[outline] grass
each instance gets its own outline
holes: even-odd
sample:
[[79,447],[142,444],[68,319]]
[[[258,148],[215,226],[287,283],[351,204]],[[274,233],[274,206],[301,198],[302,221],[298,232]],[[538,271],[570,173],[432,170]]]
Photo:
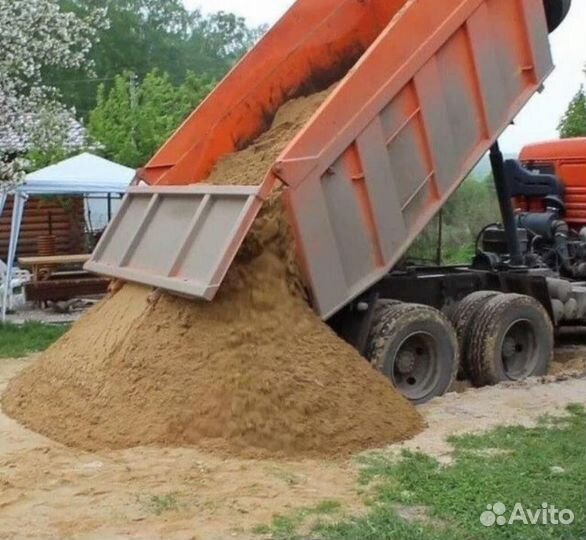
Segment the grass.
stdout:
[[277,515],[273,519],[271,525],[262,525],[255,528],[253,532],[255,534],[267,536],[274,540],[285,540],[293,538],[298,538],[297,532],[300,527],[304,526],[309,519],[315,519],[319,522],[320,518],[337,514],[341,509],[341,503],[331,500],[324,500],[314,507],[301,509],[288,516]]
[[164,495],[153,495],[146,497],[139,497],[138,499],[142,506],[150,513],[159,516],[165,513],[179,511],[182,507],[182,506],[176,493],[171,493]]
[[[343,520],[339,523],[319,526],[312,531],[311,539],[338,540],[586,540],[586,414],[583,406],[571,406],[565,418],[544,418],[536,428],[504,427],[483,435],[468,435],[453,438],[454,452],[452,466],[442,466],[434,459],[421,453],[405,452],[400,460],[379,454],[365,459],[361,483],[372,486],[368,511],[364,517]],[[507,517],[518,502],[531,511],[539,510],[544,502],[560,509],[570,509],[576,516],[573,524],[565,526],[515,524],[511,525],[486,527],[480,521],[480,515],[497,502],[505,504],[508,510]],[[282,540],[310,538],[299,534],[291,522],[288,528],[272,528],[273,537]],[[408,522],[399,516],[398,509],[419,509]]]
[[0,358],[19,358],[24,357],[32,353],[43,351],[61,337],[70,327],[66,325],[47,325],[39,323],[27,323],[23,325],[0,324]]

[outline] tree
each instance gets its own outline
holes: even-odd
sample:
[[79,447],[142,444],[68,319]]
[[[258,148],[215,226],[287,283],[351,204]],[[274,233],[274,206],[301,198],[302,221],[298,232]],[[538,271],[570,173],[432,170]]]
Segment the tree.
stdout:
[[179,86],[173,84],[168,74],[153,69],[139,85],[135,75],[127,74],[117,77],[113,87],[108,91],[103,84],[99,89],[96,108],[90,115],[89,128],[91,136],[102,144],[105,157],[134,168],[144,165],[161,145],[212,88],[213,84],[207,77],[199,77],[192,73],[188,74],[185,83]]
[[90,53],[90,58],[95,67],[96,78],[89,78],[80,71],[72,73],[65,73],[61,70],[53,70],[47,73],[47,78],[54,80],[62,92],[67,103],[76,107],[85,117],[95,105],[97,87],[101,82],[106,84],[107,89],[111,89],[115,77],[126,72],[133,72],[143,77],[155,67],[177,75],[176,83],[181,80],[185,73],[183,66],[181,44],[188,36],[189,15],[180,0],[58,0],[63,9],[82,16],[102,6],[107,10],[108,27],[100,29],[96,36],[98,44]]
[[47,103],[44,109],[34,114],[34,128],[29,136],[24,158],[27,170],[34,170],[49,166],[65,159],[83,150],[89,149],[89,142],[83,126],[79,124],[72,113],[64,108],[60,103]]
[[583,85],[579,90],[572,100],[558,127],[561,138],[569,138],[586,136],[586,92]]
[[172,83],[178,85],[183,83],[188,72],[195,71],[215,79],[222,77],[259,36],[265,29],[249,28],[243,19],[227,13],[204,15],[198,10],[190,12],[185,8],[181,0],[59,0],[62,7],[81,16],[87,16],[88,11],[106,5],[109,27],[99,31],[97,37],[99,44],[91,51],[90,56],[95,65],[96,77],[93,81],[79,73],[68,74],[55,70],[47,74],[48,78],[55,81],[69,104],[75,107],[86,117],[96,104],[96,92],[99,82],[104,83],[107,91],[113,86],[114,79],[122,73],[131,72],[142,78],[154,69],[167,73]]
[[207,16],[202,15],[198,10],[191,14],[191,25],[190,34],[185,47],[186,57],[191,64],[190,70],[196,67],[199,72],[203,72],[215,78],[221,78],[247,51],[268,29],[264,26],[253,28],[248,27],[244,18],[225,12],[220,12]]
[[[61,11],[56,0],[0,0],[0,108],[0,140],[29,142],[35,136],[35,132],[45,124],[39,117],[52,118],[54,129],[43,134],[45,138],[59,132],[71,115],[59,103],[57,90],[42,83],[43,70],[49,68],[74,69],[85,67],[87,56],[91,49],[96,30],[103,22],[101,11],[93,11],[83,18]],[[14,148],[0,148],[0,180],[13,180],[23,164],[14,158]]]
[[[474,246],[477,235],[486,225],[500,221],[498,204],[491,175],[482,182],[471,175],[442,209],[442,259],[439,263],[469,263],[474,256]],[[430,262],[437,262],[437,254],[439,242],[439,215],[425,229],[409,252],[407,258],[417,261]]]
[[124,75],[116,78],[114,85],[108,93],[104,85],[99,86],[96,109],[91,113],[88,127],[91,136],[101,143],[105,157],[119,163],[125,164],[134,167],[139,163],[139,153],[135,139],[135,121],[131,92],[132,76]]

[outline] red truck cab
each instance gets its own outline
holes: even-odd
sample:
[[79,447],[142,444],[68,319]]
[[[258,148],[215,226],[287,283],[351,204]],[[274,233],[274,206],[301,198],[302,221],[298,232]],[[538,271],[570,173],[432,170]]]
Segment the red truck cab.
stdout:
[[[565,199],[567,210],[566,220],[572,228],[579,229],[586,226],[586,137],[582,138],[566,139],[527,145],[520,154],[520,160],[526,168],[545,174],[554,174],[562,180],[566,190]],[[527,210],[539,210],[536,208],[527,208]],[[537,204],[534,200],[530,205]]]

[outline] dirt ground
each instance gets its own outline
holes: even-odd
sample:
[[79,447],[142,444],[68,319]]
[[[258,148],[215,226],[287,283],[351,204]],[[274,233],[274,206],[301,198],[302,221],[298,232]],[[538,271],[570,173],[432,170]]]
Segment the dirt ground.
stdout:
[[[356,482],[358,467],[353,461],[335,462],[304,461],[300,462],[249,461],[219,458],[190,449],[136,449],[116,452],[86,453],[64,447],[27,430],[0,413],[0,539],[151,540],[172,540],[195,539],[216,540],[253,538],[252,529],[258,525],[268,523],[275,514],[287,514],[297,509],[315,506],[325,500],[338,502],[347,514],[356,514],[363,510]],[[550,377],[518,384],[451,394],[420,408],[430,426],[425,432],[402,446],[391,447],[392,451],[404,446],[419,449],[448,461],[449,447],[445,438],[453,434],[484,430],[502,424],[530,425],[544,413],[561,413],[568,403],[586,403],[586,350],[579,345],[566,344],[559,352]],[[30,360],[0,360],[0,392],[26,363]]]

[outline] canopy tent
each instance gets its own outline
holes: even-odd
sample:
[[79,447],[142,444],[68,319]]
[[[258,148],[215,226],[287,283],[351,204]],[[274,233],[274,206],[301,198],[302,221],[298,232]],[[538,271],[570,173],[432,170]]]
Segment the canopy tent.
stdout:
[[24,192],[28,195],[56,195],[124,193],[135,176],[134,170],[88,153],[84,153],[74,157],[32,173],[26,176],[25,182],[17,187],[19,191]]
[[[14,266],[25,205],[29,196],[36,195],[50,196],[55,195],[93,195],[124,194],[134,178],[135,170],[117,164],[88,153],[84,153],[27,175],[23,183],[16,185],[12,184],[3,188],[0,183],[0,217],[8,196],[14,196],[9,247],[7,261],[6,283],[10,283]],[[6,320],[6,312],[11,292],[10,287],[4,286],[3,290],[2,309],[2,321]]]

